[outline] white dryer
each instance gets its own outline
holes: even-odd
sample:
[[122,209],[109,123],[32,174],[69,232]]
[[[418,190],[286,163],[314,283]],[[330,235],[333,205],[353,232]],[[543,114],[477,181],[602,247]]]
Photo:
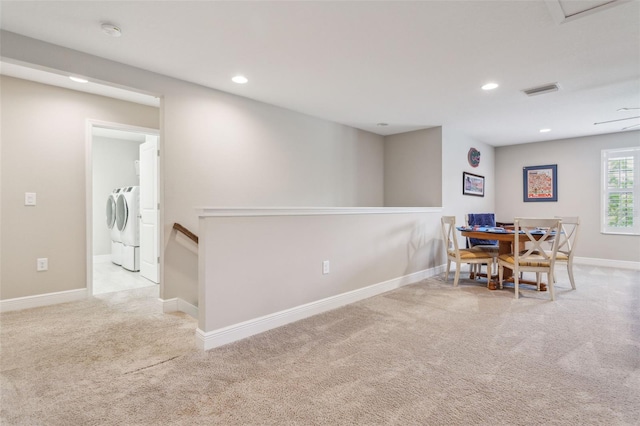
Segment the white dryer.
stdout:
[[139,233],[139,186],[128,187],[122,188],[116,201],[116,228],[120,231],[122,243],[122,267],[131,271],[139,271],[140,268],[139,249],[140,238]]
[[108,197],[106,205],[106,223],[110,232],[111,244],[111,261],[117,265],[122,265],[122,248],[121,233],[116,224],[117,212],[117,206],[116,208],[117,199],[121,190],[122,189],[116,187]]

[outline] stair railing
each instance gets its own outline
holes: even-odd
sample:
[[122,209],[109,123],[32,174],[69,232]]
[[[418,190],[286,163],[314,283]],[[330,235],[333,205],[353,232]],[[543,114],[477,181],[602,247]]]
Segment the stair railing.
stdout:
[[182,233],[197,244],[198,244],[199,240],[198,236],[180,224],[179,223],[175,223],[173,224],[173,228],[177,231]]

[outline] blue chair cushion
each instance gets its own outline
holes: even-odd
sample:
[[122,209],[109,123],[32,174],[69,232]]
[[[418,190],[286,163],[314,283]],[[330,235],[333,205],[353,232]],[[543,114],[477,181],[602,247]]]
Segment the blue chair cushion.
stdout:
[[[495,214],[493,213],[468,213],[468,225],[473,226],[477,225],[484,227],[496,227]],[[468,242],[471,246],[482,245],[497,245],[499,241],[495,240],[488,240],[472,238],[468,238]]]

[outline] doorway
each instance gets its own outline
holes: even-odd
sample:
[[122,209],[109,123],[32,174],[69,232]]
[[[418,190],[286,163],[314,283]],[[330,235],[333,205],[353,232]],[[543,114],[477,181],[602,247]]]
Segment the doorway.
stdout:
[[88,157],[87,164],[87,282],[89,294],[96,295],[159,285],[159,221],[158,130],[111,123],[89,121],[87,128]]

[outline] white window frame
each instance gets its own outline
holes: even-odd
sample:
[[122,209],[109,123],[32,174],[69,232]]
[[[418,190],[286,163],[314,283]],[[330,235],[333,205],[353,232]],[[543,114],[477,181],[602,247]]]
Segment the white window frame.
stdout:
[[[601,172],[601,232],[605,234],[640,235],[640,147],[630,147],[632,148],[610,149],[601,150],[602,165]],[[608,202],[610,194],[616,192],[631,192],[633,195],[633,225],[629,227],[610,226],[607,222],[609,205]],[[625,189],[611,189],[608,184],[609,164],[610,160],[624,157],[633,157],[633,187]]]

